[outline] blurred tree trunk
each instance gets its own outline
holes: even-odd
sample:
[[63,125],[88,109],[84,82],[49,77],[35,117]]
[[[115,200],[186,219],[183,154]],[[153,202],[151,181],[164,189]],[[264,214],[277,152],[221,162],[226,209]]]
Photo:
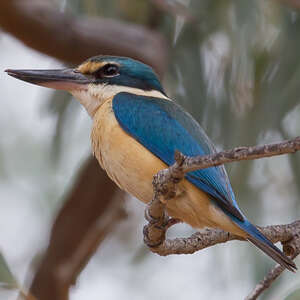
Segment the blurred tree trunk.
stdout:
[[77,64],[90,57],[101,54],[127,56],[138,59],[150,65],[161,75],[166,67],[167,58],[166,43],[163,37],[158,33],[141,26],[122,22],[110,19],[90,18],[77,18],[62,13],[54,9],[49,1],[31,0],[22,1],[14,0],[0,2],[0,26],[6,31],[22,41],[28,46],[34,49],[68,63]]
[[52,228],[50,242],[48,248],[35,276],[31,288],[31,293],[40,300],[61,299],[68,299],[69,289],[72,284],[75,284],[77,277],[90,258],[94,253],[98,246],[103,240],[125,216],[124,210],[122,209],[125,194],[117,190],[116,187],[107,176],[105,172],[99,168],[99,164],[95,158],[90,158],[79,173],[78,177],[71,191],[58,215]]

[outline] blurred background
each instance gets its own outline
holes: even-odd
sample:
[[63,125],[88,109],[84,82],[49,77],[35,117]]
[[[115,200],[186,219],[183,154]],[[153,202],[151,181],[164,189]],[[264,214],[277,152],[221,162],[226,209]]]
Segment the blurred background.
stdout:
[[[7,68],[57,68],[76,65],[92,55],[103,54],[130,56],[152,65],[162,79],[168,95],[185,107],[201,124],[219,149],[267,143],[295,137],[300,134],[300,38],[300,0],[229,0],[225,1],[195,0],[31,0],[24,1],[11,0],[0,2],[0,103],[0,264],[0,299],[16,299],[18,293],[11,288],[20,285],[41,300],[152,299],[243,299],[273,265],[272,261],[248,244],[236,241],[210,248],[191,255],[160,257],[148,251],[143,244],[144,205],[120,191],[106,176],[92,157],[89,140],[91,121],[83,108],[66,93],[52,91],[18,81],[6,75],[3,70]],[[260,160],[226,165],[239,205],[253,223],[260,225],[288,223],[299,218],[300,194],[300,154],[295,154]],[[299,299],[300,273],[285,272],[260,299]],[[169,237],[188,236],[194,231],[181,223],[170,230]]]

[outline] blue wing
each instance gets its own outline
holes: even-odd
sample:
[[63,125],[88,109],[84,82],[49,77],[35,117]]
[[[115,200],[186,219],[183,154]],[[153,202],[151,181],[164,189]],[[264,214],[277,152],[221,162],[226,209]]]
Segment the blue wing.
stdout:
[[[215,153],[215,148],[198,123],[194,120],[192,116],[183,110],[180,106],[173,102],[163,99],[136,95],[122,92],[116,95],[113,100],[113,110],[120,125],[123,129],[168,165],[174,164],[174,154],[177,149],[184,154],[189,156],[204,155]],[[225,213],[230,215],[240,221],[244,221],[244,217],[238,207],[224,167],[218,166],[196,171],[186,174],[186,179],[196,186],[210,195],[212,199]]]
[[[162,99],[142,96],[122,92],[116,95],[113,100],[113,110],[120,125],[123,129],[168,165],[174,164],[174,154],[177,149],[184,154],[189,156],[204,155],[215,153],[215,148],[200,126],[193,118],[174,102]],[[243,230],[248,233],[248,240],[250,241],[280,264],[292,271],[297,268],[294,262],[286,256],[253,225],[244,217],[238,207],[224,167],[218,166],[192,172],[186,174],[186,179],[197,187],[210,195],[212,200]]]

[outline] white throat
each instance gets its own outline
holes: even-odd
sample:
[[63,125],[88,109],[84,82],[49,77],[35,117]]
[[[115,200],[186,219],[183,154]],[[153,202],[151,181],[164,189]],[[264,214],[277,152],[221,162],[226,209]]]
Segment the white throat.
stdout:
[[120,92],[126,92],[138,95],[154,97],[163,98],[167,100],[172,100],[160,92],[155,90],[145,91],[141,89],[123,86],[110,85],[102,84],[91,84],[87,87],[70,91],[73,96],[84,106],[90,116],[93,118],[97,110],[106,100],[110,99]]

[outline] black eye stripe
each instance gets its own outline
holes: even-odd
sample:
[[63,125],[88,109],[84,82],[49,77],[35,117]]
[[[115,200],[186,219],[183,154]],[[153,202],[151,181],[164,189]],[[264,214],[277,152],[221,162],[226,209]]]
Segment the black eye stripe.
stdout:
[[118,66],[114,64],[106,64],[94,73],[94,74],[96,78],[113,77],[119,75],[119,66]]

